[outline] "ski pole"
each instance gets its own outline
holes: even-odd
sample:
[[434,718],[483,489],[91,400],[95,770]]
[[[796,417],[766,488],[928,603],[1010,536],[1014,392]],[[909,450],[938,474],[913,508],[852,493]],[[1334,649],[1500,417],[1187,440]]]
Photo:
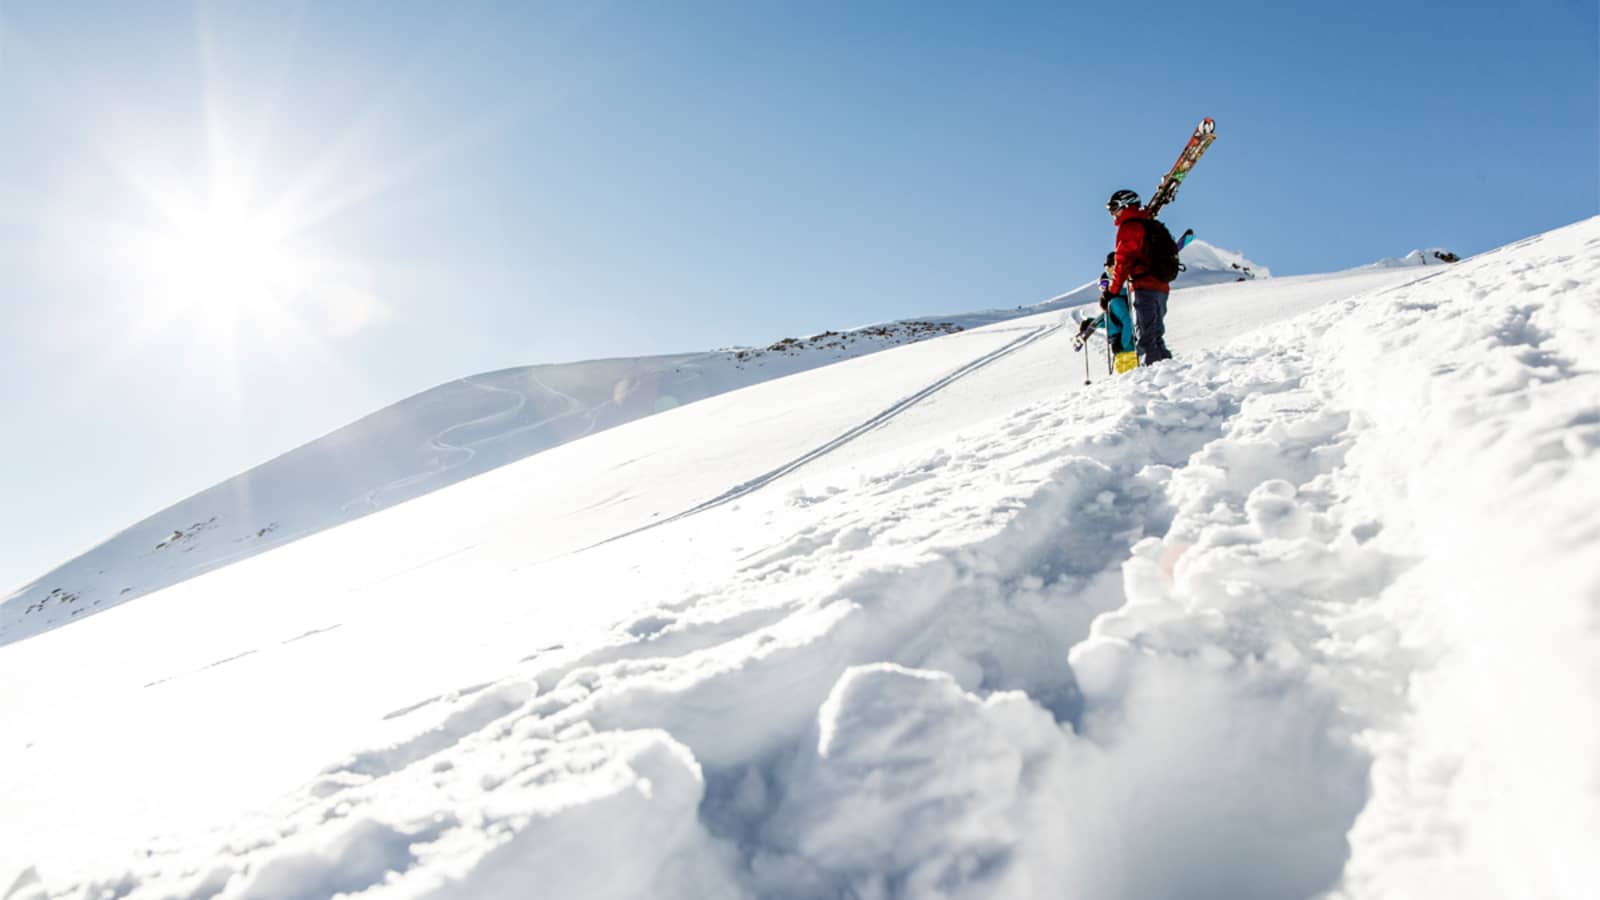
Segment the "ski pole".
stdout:
[[1089,354],[1085,345],[1084,349],[1085,369],[1085,385],[1089,385],[1091,383],[1090,376]]

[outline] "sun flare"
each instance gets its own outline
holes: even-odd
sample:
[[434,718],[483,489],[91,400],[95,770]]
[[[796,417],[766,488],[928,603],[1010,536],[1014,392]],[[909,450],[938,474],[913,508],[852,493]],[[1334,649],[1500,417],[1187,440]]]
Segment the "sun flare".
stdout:
[[289,301],[300,267],[286,241],[265,225],[261,216],[244,207],[231,204],[210,203],[178,218],[169,229],[154,234],[147,249],[151,288],[162,302],[189,313],[205,311],[260,314]]
[[212,186],[209,192],[196,191],[191,184],[169,182],[150,192],[144,225],[127,233],[113,254],[121,270],[129,275],[135,335],[147,339],[158,333],[188,334],[187,343],[198,352],[224,356],[254,348],[285,356],[357,331],[384,318],[384,310],[371,289],[369,267],[357,259],[315,246],[303,224],[306,218],[281,197],[269,202],[258,201],[241,185],[201,178],[194,181]]

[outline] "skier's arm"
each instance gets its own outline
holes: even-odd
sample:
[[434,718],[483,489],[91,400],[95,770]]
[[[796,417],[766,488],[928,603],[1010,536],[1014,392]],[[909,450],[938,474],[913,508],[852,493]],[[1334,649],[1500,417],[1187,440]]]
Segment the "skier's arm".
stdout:
[[1121,293],[1133,274],[1133,268],[1141,253],[1143,240],[1143,228],[1129,220],[1118,226],[1113,270],[1111,274],[1111,289],[1112,294]]

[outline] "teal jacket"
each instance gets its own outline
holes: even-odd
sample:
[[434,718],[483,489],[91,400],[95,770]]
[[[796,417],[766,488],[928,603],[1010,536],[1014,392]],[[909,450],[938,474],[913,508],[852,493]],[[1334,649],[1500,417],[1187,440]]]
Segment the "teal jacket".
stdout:
[[[1135,352],[1136,343],[1128,295],[1125,290],[1113,296],[1109,301],[1107,310],[1093,323],[1095,328],[1105,327],[1114,352]],[[1108,274],[1103,272],[1101,279],[1102,289],[1106,289],[1110,282]]]

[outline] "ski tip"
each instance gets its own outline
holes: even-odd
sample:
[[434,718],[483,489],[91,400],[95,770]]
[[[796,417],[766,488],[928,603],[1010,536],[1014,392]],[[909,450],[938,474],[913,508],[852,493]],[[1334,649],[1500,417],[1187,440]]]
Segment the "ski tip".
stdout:
[[1203,134],[1215,134],[1215,123],[1212,117],[1205,117],[1196,130]]

